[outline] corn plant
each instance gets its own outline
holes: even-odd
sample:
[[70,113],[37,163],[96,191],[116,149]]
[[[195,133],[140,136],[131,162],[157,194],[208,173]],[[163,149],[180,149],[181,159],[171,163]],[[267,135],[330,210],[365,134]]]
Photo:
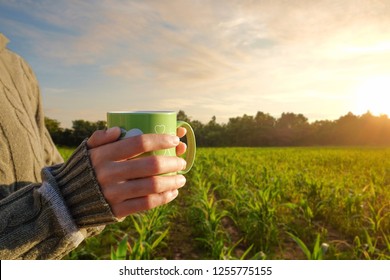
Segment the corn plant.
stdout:
[[111,260],[126,260],[127,256],[128,246],[129,246],[128,239],[128,235],[126,234],[123,238],[118,244],[117,248],[115,250],[113,246],[111,248],[111,254],[110,256]]
[[364,239],[366,242],[362,241],[360,237],[356,236],[354,240],[355,248],[355,252],[356,256],[360,259],[362,255],[364,257],[362,258],[369,260],[376,259],[375,255],[379,252],[377,248],[377,239],[371,237],[366,229],[364,229]]
[[129,236],[126,234],[117,245],[117,249],[111,248],[111,259],[131,259],[135,260],[148,259],[152,259],[156,256],[152,255],[158,247],[164,245],[163,239],[169,234],[169,228],[166,228],[167,215],[167,210],[166,206],[162,206],[153,209],[141,214],[134,214],[129,217],[134,227],[135,231],[134,236]]
[[277,240],[278,235],[277,218],[277,210],[278,192],[269,188],[262,189],[258,189],[247,202],[242,204],[242,212],[246,217],[240,221],[244,222],[241,226],[247,234],[248,240],[256,246],[257,250],[265,252],[269,251],[271,246],[273,246]]
[[368,203],[369,213],[370,214],[364,217],[366,221],[368,221],[370,228],[374,234],[378,233],[382,228],[382,223],[386,218],[390,217],[390,212],[387,211],[389,204],[386,204],[382,206],[377,210],[376,209],[377,207],[370,203]]
[[[390,259],[390,148],[301,147],[297,148],[200,148],[194,167],[187,175],[187,186],[181,190],[177,200],[161,208],[128,217],[124,222],[107,226],[100,235],[87,239],[67,257],[72,259],[91,258],[95,259],[123,258],[126,250],[126,259],[143,259],[168,258],[178,255],[182,258],[247,259],[287,259],[302,258],[302,252],[307,259]],[[177,253],[183,246],[193,251]],[[167,243],[176,250],[164,250]],[[180,220],[180,227],[174,229],[176,220]],[[64,158],[68,156],[69,150],[63,149]],[[185,246],[180,242],[191,243],[191,246]],[[179,232],[185,232],[185,240]],[[328,245],[330,250],[324,253]],[[297,253],[296,246],[301,248]],[[287,233],[293,233],[294,238]]]
[[388,236],[384,233],[382,231],[383,240],[385,245],[384,252],[381,253],[381,259],[388,260],[390,260],[390,236]]
[[310,250],[307,246],[300,238],[293,234],[289,232],[287,232],[287,233],[298,245],[305,255],[308,260],[320,260],[324,259],[324,256],[330,246],[326,243],[320,243],[321,235],[317,234],[316,240],[312,250]]
[[198,214],[197,220],[199,221],[198,227],[203,234],[195,239],[203,243],[206,247],[210,248],[211,254],[212,259],[221,259],[223,255],[223,251],[225,246],[226,235],[222,229],[221,222],[223,218],[229,216],[229,212],[227,210],[223,210],[219,209],[219,205],[223,202],[221,200],[217,201],[213,191],[211,191],[211,183],[207,183],[204,188],[200,188],[200,194],[197,198],[196,204],[192,207],[192,211]]

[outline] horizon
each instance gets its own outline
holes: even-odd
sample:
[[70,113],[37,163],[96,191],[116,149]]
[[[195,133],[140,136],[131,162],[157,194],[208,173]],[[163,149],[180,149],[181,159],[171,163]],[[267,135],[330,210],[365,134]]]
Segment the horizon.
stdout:
[[266,112],[274,117],[287,112],[302,114],[312,122],[319,120],[334,120],[350,112],[358,116],[370,110],[373,115],[390,114],[389,98],[390,94],[390,28],[390,0],[341,2],[333,0],[310,1],[306,0],[289,1],[197,1],[101,1],[93,0],[87,3],[61,0],[53,3],[44,1],[0,1],[0,30],[10,41],[7,47],[25,58],[32,67],[40,84],[45,115],[60,122],[62,127],[71,127],[71,120],[81,119],[91,121],[105,120],[106,111],[123,110],[182,110],[190,117],[205,123],[215,116],[218,123],[226,123],[232,117]]
[[[230,116],[227,121],[228,122],[219,122],[217,117],[216,119],[216,123],[223,126],[223,125],[227,125],[229,123],[230,119],[239,118],[243,117],[244,115],[255,118],[257,113],[261,112],[267,115],[269,115],[277,121],[282,115],[283,114],[289,114],[291,113],[297,115],[303,115],[307,120],[308,124],[313,124],[316,122],[327,121],[334,122],[338,120],[343,117],[347,116],[351,114],[356,117],[360,118],[368,114],[369,115],[375,118],[380,118],[384,117],[390,120],[390,119],[389,115],[385,114],[380,114],[376,115],[369,111],[360,114],[356,114],[350,111],[346,113],[341,115],[334,119],[325,119],[311,120],[305,115],[300,113],[294,112],[282,112],[279,116],[275,116],[263,111],[257,111],[256,114],[251,114],[243,113],[242,115],[236,116]],[[207,125],[208,122],[212,120],[214,116],[211,116],[208,120],[204,121],[201,121],[192,117],[193,116],[189,116],[182,110],[179,110],[177,113],[180,111],[183,111],[190,120],[191,122],[194,121],[198,121],[203,125]],[[107,121],[102,119],[98,120],[93,120],[75,119],[71,122],[75,121],[80,120],[92,122],[92,123],[102,121]],[[67,129],[72,129],[72,127],[63,127],[61,123],[60,124],[60,128]],[[58,120],[49,116],[45,116],[53,120],[58,121],[60,120]]]

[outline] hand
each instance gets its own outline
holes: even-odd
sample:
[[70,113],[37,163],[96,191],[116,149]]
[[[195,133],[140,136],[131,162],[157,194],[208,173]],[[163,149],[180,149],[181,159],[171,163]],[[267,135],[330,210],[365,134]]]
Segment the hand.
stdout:
[[87,142],[90,154],[90,158],[103,194],[106,200],[110,205],[114,215],[118,218],[124,217],[132,213],[153,208],[168,203],[177,197],[179,188],[183,187],[186,181],[185,177],[181,175],[157,176],[166,173],[176,172],[185,169],[186,163],[184,159],[178,157],[166,156],[157,156],[135,157],[146,152],[176,147],[176,151],[179,156],[186,151],[186,145],[179,140],[179,137],[183,137],[186,133],[185,128],[178,128],[176,136],[161,134],[146,134],[128,138],[118,141],[120,134],[120,130],[117,126],[106,131],[102,130],[94,132]]

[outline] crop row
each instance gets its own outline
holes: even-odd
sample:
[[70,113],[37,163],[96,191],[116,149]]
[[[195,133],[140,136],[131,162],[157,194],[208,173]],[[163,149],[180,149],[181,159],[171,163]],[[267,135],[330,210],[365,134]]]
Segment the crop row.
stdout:
[[83,245],[70,254],[67,258],[132,259],[354,259],[390,259],[390,149],[380,148],[203,148],[198,151],[195,165],[187,177],[187,186],[181,190],[178,198],[169,205],[128,217],[124,222],[108,226],[101,235],[86,240]]

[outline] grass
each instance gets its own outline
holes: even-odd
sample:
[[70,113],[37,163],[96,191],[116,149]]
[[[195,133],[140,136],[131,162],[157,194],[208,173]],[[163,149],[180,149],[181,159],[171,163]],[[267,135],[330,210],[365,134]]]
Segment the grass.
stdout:
[[[85,258],[112,259],[118,258],[139,259],[390,259],[390,148],[316,148],[199,148],[194,168],[187,175],[187,186],[181,190],[179,197],[167,206],[126,218],[124,222],[108,226],[101,235],[88,239],[67,257],[72,259]],[[72,150],[60,147],[60,151],[66,158]]]

